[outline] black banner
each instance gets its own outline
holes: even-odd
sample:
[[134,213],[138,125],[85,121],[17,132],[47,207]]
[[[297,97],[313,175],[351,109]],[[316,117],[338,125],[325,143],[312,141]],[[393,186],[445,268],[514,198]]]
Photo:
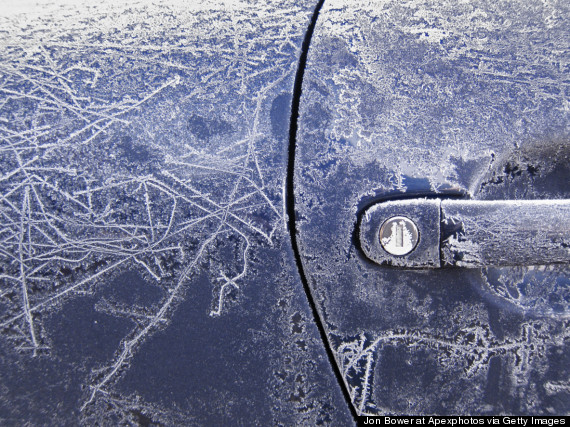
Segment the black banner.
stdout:
[[569,425],[566,421],[568,417],[562,416],[429,416],[364,416],[358,417],[358,426],[416,426],[435,427],[450,426],[454,427],[465,426],[500,426],[535,427],[544,426],[553,427]]

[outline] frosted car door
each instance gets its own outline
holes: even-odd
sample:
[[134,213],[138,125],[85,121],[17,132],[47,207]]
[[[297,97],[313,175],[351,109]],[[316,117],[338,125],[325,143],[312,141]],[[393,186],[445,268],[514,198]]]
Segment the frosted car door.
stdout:
[[301,47],[316,2],[308,1],[193,1],[84,1],[3,2],[0,12],[0,425],[318,425],[334,421],[350,425],[352,418],[332,370],[295,267],[285,220],[283,193],[287,164],[290,106]]
[[[568,235],[569,161],[569,6],[562,2],[340,1],[325,1],[311,41],[303,82],[296,139],[294,193],[297,248],[305,276],[345,386],[359,414],[567,414],[570,408]],[[526,258],[518,253],[539,244],[523,229],[527,221],[519,221],[518,232],[505,233],[521,212],[506,206],[528,206],[531,200],[537,216],[553,233],[539,257]],[[403,260],[425,243],[432,232],[436,248],[421,259],[420,269]],[[503,251],[500,258],[488,256],[481,237]],[[390,212],[387,218],[372,224],[380,208]],[[418,234],[406,221],[413,217],[424,230]],[[543,205],[564,207],[545,216]],[[477,216],[478,230],[469,229],[469,221]],[[485,206],[486,212],[478,217],[473,206]],[[399,209],[405,205],[415,213],[403,214]],[[503,211],[489,210],[491,205],[503,206]]]

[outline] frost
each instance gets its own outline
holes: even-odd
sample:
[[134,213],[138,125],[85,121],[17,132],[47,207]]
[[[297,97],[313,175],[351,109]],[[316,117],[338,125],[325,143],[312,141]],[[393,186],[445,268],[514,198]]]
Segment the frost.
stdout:
[[339,345],[336,351],[345,383],[349,390],[349,394],[352,402],[358,410],[360,414],[365,414],[371,409],[377,408],[372,402],[370,396],[371,392],[374,360],[375,356],[375,352],[380,340],[369,341],[363,333],[356,340]]
[[517,265],[551,255],[567,256],[567,244],[553,233],[551,239],[533,231],[550,219],[559,232],[568,216],[530,207],[525,217],[509,208],[476,218],[470,213],[441,212],[444,223],[442,259],[463,267],[430,271],[373,265],[367,259],[367,242],[360,240],[365,211],[376,204],[414,198],[452,196],[479,200],[568,199],[568,136],[567,79],[560,65],[568,63],[567,9],[550,0],[533,6],[519,1],[497,3],[436,1],[327,0],[319,17],[308,58],[301,99],[295,170],[296,202],[299,248],[308,282],[355,407],[362,413],[421,414],[547,413],[553,405],[558,412],[568,412],[568,398],[553,401],[546,397],[542,384],[567,378],[566,368],[558,360],[567,345],[568,267],[562,264],[551,271],[523,271],[524,278],[514,269],[479,268],[490,265]]
[[[567,85],[562,67],[547,64],[567,63],[568,36],[564,29],[564,10],[547,1],[535,10],[510,3],[505,5],[477,3],[459,5],[454,2],[411,1],[406,3],[375,0],[358,0],[348,5],[341,1],[327,2],[316,44],[313,66],[327,72],[322,82],[330,93],[331,114],[326,129],[327,141],[358,166],[374,160],[401,176],[394,179],[394,189],[401,187],[402,174],[428,179],[432,188],[458,180],[469,193],[475,193],[477,176],[454,162],[488,164],[496,151],[518,147],[522,142],[550,136],[553,128],[564,131],[568,117],[564,89]],[[526,26],[538,13],[542,38],[540,43],[525,42]],[[557,18],[549,21],[548,33],[541,26],[551,12]],[[560,49],[544,49],[543,45],[558,40]],[[505,18],[517,13],[517,20]],[[311,94],[311,102],[316,102],[316,94]]]
[[[485,325],[477,325],[461,330],[452,338],[445,338],[419,330],[397,331],[387,331],[374,339],[368,338],[366,334],[362,334],[352,341],[344,342],[337,347],[336,352],[344,380],[354,405],[361,415],[377,415],[383,413],[389,414],[391,410],[378,406],[373,400],[374,366],[382,362],[382,349],[387,346],[402,346],[411,351],[419,349],[429,349],[437,351],[438,362],[443,369],[456,369],[457,366],[462,367],[463,377],[467,379],[487,374],[491,357],[502,355],[507,358],[515,384],[519,386],[528,386],[529,375],[538,363],[536,359],[544,359],[548,345],[562,345],[570,339],[570,333],[566,330],[562,334],[551,336],[543,325],[529,322],[522,325],[517,339],[498,340]],[[553,385],[546,386],[547,390],[558,392],[569,388]]]
[[443,248],[443,256],[444,260],[453,260],[454,255],[458,253],[462,254],[462,259],[454,264],[462,267],[477,266],[484,265],[484,259],[480,253],[481,249],[479,244],[472,240],[467,240],[457,236],[452,236],[445,240],[445,245]]
[[560,393],[564,392],[566,393],[570,393],[570,382],[568,381],[560,381],[556,382],[554,381],[550,381],[545,384],[545,387],[547,394],[551,395]]
[[96,304],[99,312],[133,321],[134,327],[121,343],[112,360],[94,371],[82,409],[86,413],[100,398],[117,410],[132,403],[111,397],[111,390],[145,340],[159,329],[166,327],[192,280],[207,271],[214,286],[211,309],[204,308],[205,315],[220,316],[230,309],[251,270],[253,249],[272,246],[285,221],[280,198],[285,169],[274,162],[280,151],[267,124],[270,101],[291,88],[297,63],[298,46],[305,29],[303,6],[293,3],[206,2],[197,7],[179,1],[161,5],[112,1],[75,4],[46,4],[41,10],[11,9],[1,19],[0,104],[0,332],[15,350],[36,356],[49,351],[50,342],[41,320],[49,312],[60,310],[65,301],[93,293],[99,285],[128,270],[136,270],[162,291],[161,299],[145,306],[126,305],[104,298]]
[[121,425],[147,425],[151,424],[168,425],[186,425],[193,420],[185,413],[177,408],[166,410],[146,402],[138,395],[126,397],[110,393],[102,397],[98,403],[97,407],[91,408],[85,415],[83,421],[86,425],[94,424]]
[[570,282],[567,276],[567,266],[554,265],[552,266],[525,266],[506,268],[488,268],[485,272],[485,289],[495,296],[506,302],[517,310],[523,312],[541,316],[566,319],[570,317]]

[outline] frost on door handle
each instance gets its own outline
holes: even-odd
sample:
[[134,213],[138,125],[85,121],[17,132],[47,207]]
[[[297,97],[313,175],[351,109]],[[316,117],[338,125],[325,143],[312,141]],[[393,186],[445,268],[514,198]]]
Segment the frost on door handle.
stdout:
[[[383,202],[373,205],[364,211],[360,223],[359,235],[361,248],[367,257],[378,264],[412,268],[436,268],[452,266],[473,268],[489,266],[540,265],[570,262],[570,200],[519,200],[497,201],[430,199],[423,198]],[[400,253],[383,243],[387,241],[385,224],[404,220],[416,227],[414,249],[405,253]]]

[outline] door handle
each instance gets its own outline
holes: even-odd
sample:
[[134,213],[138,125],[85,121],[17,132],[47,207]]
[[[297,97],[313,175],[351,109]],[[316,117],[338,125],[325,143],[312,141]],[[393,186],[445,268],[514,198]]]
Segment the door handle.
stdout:
[[433,268],[454,267],[477,268],[491,266],[537,265],[570,263],[570,199],[556,200],[523,200],[491,201],[436,199],[418,198],[377,203],[364,211],[360,220],[359,235],[361,249],[368,258],[378,264],[410,268]]

